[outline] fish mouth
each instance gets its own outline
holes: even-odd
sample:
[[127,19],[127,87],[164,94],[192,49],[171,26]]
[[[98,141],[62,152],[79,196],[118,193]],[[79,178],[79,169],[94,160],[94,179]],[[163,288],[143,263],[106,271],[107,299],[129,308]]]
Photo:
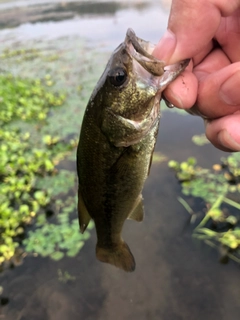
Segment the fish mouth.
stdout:
[[188,65],[190,61],[190,59],[187,59],[180,62],[174,63],[176,64],[166,65],[164,68],[164,73],[161,77],[161,79],[158,79],[159,88],[162,92],[166,87],[166,86],[178,77],[178,75],[182,73]]
[[133,60],[133,68],[134,72],[138,79],[140,79],[145,82],[146,85],[150,85],[155,88],[156,91],[163,91],[169,83],[170,83],[186,68],[190,61],[190,59],[186,59],[171,65],[167,65],[164,61],[158,59],[151,54],[156,46],[155,45],[136,36],[135,32],[130,28],[129,28],[126,35],[125,42],[128,52],[132,56]]
[[[135,119],[128,119],[119,115],[111,114],[111,117],[117,118],[116,121],[121,122],[125,127],[128,133],[125,137],[122,136],[113,143],[116,147],[126,147],[138,143],[151,129],[159,121],[160,115],[160,101],[162,97],[162,92],[166,87],[170,83],[186,68],[190,60],[188,59],[182,61],[168,66],[166,66],[165,62],[158,59],[151,55],[155,47],[153,44],[137,37],[132,29],[128,29],[124,43],[129,56],[132,57],[132,72],[138,86],[145,90],[151,91],[153,100],[149,105],[149,109],[145,113],[143,118],[142,114],[137,118],[135,113]],[[112,113],[110,109],[107,113]]]
[[145,110],[139,110],[139,112],[134,114],[134,118],[130,119],[116,113],[109,108],[105,110],[104,120],[102,124],[102,129],[108,136],[112,135],[107,131],[109,128],[110,118],[114,123],[118,123],[120,127],[124,127],[124,130],[114,131],[113,139],[110,142],[117,147],[128,147],[137,143],[159,122],[160,116],[160,101],[162,97],[162,92],[166,87],[170,83],[184,70],[191,59],[182,60],[181,62],[166,66],[165,62],[156,58],[151,54],[156,46],[153,44],[137,37],[132,29],[128,29],[124,43],[124,51],[126,51],[131,58],[132,68],[130,71],[139,89],[148,91],[150,98],[146,108],[144,105]]

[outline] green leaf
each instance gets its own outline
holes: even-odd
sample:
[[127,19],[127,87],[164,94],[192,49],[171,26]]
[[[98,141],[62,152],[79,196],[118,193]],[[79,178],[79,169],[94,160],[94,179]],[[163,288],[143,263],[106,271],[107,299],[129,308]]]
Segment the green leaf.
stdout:
[[50,255],[51,258],[56,261],[60,260],[64,257],[64,253],[60,251],[56,251]]

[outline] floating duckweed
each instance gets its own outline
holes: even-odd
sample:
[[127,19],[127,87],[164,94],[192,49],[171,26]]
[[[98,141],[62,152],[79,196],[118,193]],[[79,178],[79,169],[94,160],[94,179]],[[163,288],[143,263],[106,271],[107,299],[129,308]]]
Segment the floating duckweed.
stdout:
[[34,81],[26,79],[14,78],[11,74],[7,75],[0,75],[0,96],[2,99],[1,103],[0,122],[1,125],[5,124],[15,119],[28,120],[44,120],[49,112],[50,107],[62,105],[66,98],[64,94],[55,94],[47,91],[39,79]]
[[193,143],[194,143],[199,146],[202,146],[210,143],[205,134],[201,134],[199,135],[194,135],[192,138]]
[[167,157],[163,154],[159,152],[154,152],[153,155],[152,162],[155,163],[160,163],[166,161],[167,161]]
[[[52,107],[63,104],[65,97],[63,94],[55,94],[46,90],[46,89],[40,80],[21,79],[10,74],[6,75],[0,75],[0,94],[1,98],[0,121],[1,126],[0,131],[0,229],[0,264],[10,260],[14,257],[16,249],[19,245],[19,235],[24,234],[24,226],[31,223],[33,218],[50,203],[51,196],[48,190],[41,189],[36,189],[36,185],[37,177],[56,174],[55,163],[58,163],[73,146],[59,141],[58,137],[48,136],[48,144],[43,141],[36,144],[31,138],[31,134],[9,126],[16,120],[30,121],[36,123],[47,118],[47,114]],[[10,55],[20,54],[17,52]],[[10,54],[8,51],[3,54]]]
[[[5,193],[0,195],[0,245],[6,245],[5,240],[8,236],[14,242],[7,245],[15,256],[8,260],[12,261],[21,260],[19,253],[22,248],[22,239],[28,236],[27,231],[31,229],[32,233],[36,226],[36,232],[40,233],[40,229],[51,222],[52,226],[48,228],[54,228],[55,217],[51,213],[61,217],[63,207],[71,207],[71,212],[76,209],[76,204],[71,206],[68,202],[68,193],[74,190],[76,183],[76,174],[67,170],[62,170],[61,162],[66,156],[69,161],[75,161],[75,151],[79,131],[79,127],[88,98],[97,80],[96,75],[102,72],[103,65],[98,62],[109,54],[101,51],[96,55],[94,50],[89,50],[80,39],[69,47],[69,39],[58,39],[52,47],[52,42],[43,42],[25,43],[29,48],[21,48],[21,43],[7,50],[2,49],[0,55],[4,62],[1,67],[1,85],[0,104],[7,105],[3,114],[0,107],[0,128],[4,133],[4,138],[0,132],[0,184]],[[72,244],[73,250],[54,248],[56,252],[52,257],[57,258],[63,255],[59,251],[70,257],[76,254],[74,241]],[[77,219],[68,222],[69,226],[74,223],[77,231],[79,229]],[[84,53],[84,63],[79,63],[79,52]],[[7,257],[0,254],[0,264],[6,262]],[[28,205],[28,213],[23,206],[21,216],[19,210],[20,205]],[[64,196],[64,206],[59,204],[59,192],[62,199]],[[53,86],[47,86],[45,81],[53,81]],[[38,202],[47,203],[51,199],[45,208]],[[19,244],[20,248],[15,249],[13,243]],[[82,246],[84,241],[83,237],[78,246]],[[34,228],[29,228],[27,224],[34,224]],[[32,253],[39,252],[33,246]],[[43,194],[34,194],[38,191],[43,191]],[[57,228],[63,223],[58,221]],[[64,107],[60,107],[66,99]],[[6,74],[13,71],[14,75]],[[27,177],[25,183],[22,177]],[[67,99],[63,92],[67,92]],[[55,89],[59,91],[54,94]],[[57,236],[57,232],[52,233]]]
[[[24,240],[25,248],[27,252],[36,254],[44,257],[48,256],[54,260],[61,260],[66,254],[68,257],[72,257],[76,256],[83,246],[85,241],[90,237],[90,233],[86,230],[84,234],[79,233],[79,229],[78,218],[71,221],[69,219],[69,207],[64,209],[63,208],[63,212],[57,216],[58,224],[46,223],[44,218],[42,218],[38,221],[38,225],[43,223],[42,227],[39,228],[34,231],[29,231],[28,238]],[[90,229],[93,229],[93,224],[91,221],[88,227]]]
[[34,48],[25,49],[21,48],[15,50],[9,49],[8,48],[4,50],[0,56],[1,59],[8,59],[17,58],[18,61],[22,61],[25,60],[27,61],[35,59],[41,57],[43,60],[48,61],[53,61],[57,59],[58,59],[58,55],[55,54],[50,56],[45,54],[38,49]]

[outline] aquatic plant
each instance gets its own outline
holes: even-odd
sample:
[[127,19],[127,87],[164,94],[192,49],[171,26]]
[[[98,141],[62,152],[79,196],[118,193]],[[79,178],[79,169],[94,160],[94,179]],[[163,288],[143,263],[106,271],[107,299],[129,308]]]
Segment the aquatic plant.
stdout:
[[67,144],[57,140],[53,137],[49,138],[49,136],[41,138],[37,141],[33,139],[30,132],[14,128],[15,123],[20,120],[27,121],[31,121],[39,126],[46,118],[50,108],[62,105],[66,96],[49,92],[40,80],[33,80],[23,79],[7,74],[2,74],[0,77],[0,95],[1,99],[0,120],[1,127],[0,132],[0,232],[0,264],[13,258],[23,233],[25,225],[30,224],[38,212],[42,210],[50,203],[51,195],[44,189],[41,190],[36,188],[37,177],[42,177],[46,175],[53,175],[58,174],[55,166],[65,155],[70,150],[76,147],[76,143],[72,142]]
[[2,74],[0,77],[0,89],[1,105],[0,122],[1,126],[16,119],[25,120],[44,120],[47,116],[50,107],[62,105],[65,99],[66,98],[64,94],[55,94],[51,92],[47,91],[44,85],[44,81],[37,79],[36,80],[22,79],[18,77],[15,77],[11,74]]
[[210,143],[205,134],[201,134],[199,135],[195,135],[192,137],[192,141],[197,145],[200,146],[204,146],[202,145],[208,144]]
[[[57,223],[49,223],[44,214],[39,215],[37,222],[37,229],[28,232],[28,237],[23,242],[26,252],[32,253],[46,257],[48,256],[54,260],[59,260],[65,256],[72,257],[78,254],[84,243],[90,237],[90,233],[86,230],[84,234],[80,234],[78,218],[70,220],[70,213],[73,212],[76,207],[75,198],[69,197],[63,201],[60,199],[56,200],[56,212],[62,212],[57,215]],[[93,221],[88,225],[88,229],[93,229]]]
[[[180,163],[174,160],[169,161],[169,167],[174,169],[177,179],[181,182],[182,192],[185,196],[190,196],[203,199],[205,203],[205,215],[195,228],[193,232],[193,237],[203,240],[212,246],[220,245],[221,251],[223,258],[228,257],[240,263],[240,217],[239,213],[240,207],[240,153],[234,153],[226,158],[222,159],[220,164],[215,164],[211,170],[198,166],[195,158],[189,158],[185,161]],[[179,197],[180,202],[191,215],[191,221],[196,221],[197,215],[184,198]]]
[[58,277],[58,281],[65,284],[66,283],[71,282],[76,280],[76,277],[72,275],[67,271],[64,271],[60,269],[57,270]]
[[[99,62],[100,57],[107,56],[107,52],[95,54],[94,50],[85,47],[84,42],[77,38],[71,42],[66,38],[54,41],[34,42],[25,43],[23,48],[20,42],[9,48],[0,47],[0,56],[2,61],[0,77],[0,95],[1,99],[0,118],[1,127],[0,138],[1,143],[0,152],[0,187],[6,192],[1,195],[0,224],[0,265],[7,261],[15,263],[18,255],[24,255],[23,237],[27,237],[24,242],[28,249],[29,254],[37,252],[46,256],[46,251],[35,248],[36,240],[42,234],[49,239],[51,233],[57,237],[58,231],[61,235],[61,241],[65,241],[64,232],[78,229],[78,221],[69,219],[65,224],[61,222],[61,213],[57,205],[58,197],[64,197],[67,206],[69,192],[75,193],[76,179],[75,173],[62,169],[62,160],[75,161],[75,150],[79,133],[79,129],[83,112],[90,94],[103,67]],[[44,216],[50,212],[57,214],[58,218],[53,221]],[[69,243],[61,250],[64,254],[70,251],[69,239],[65,240]],[[56,252],[60,251],[56,237],[54,241]],[[50,257],[59,258],[59,254],[51,252]],[[75,211],[75,203],[69,206]],[[82,237],[79,242],[86,241]],[[27,240],[29,231],[29,243]],[[41,218],[44,223],[40,224]],[[65,217],[66,212],[62,212]]]
[[49,61],[54,61],[58,59],[59,57],[57,54],[47,55],[42,52],[43,51],[36,48],[27,48],[29,49],[23,48],[13,49],[5,48],[0,55],[1,60],[12,58],[17,58],[15,59],[19,62],[32,60],[40,57],[42,60]]
[[156,164],[157,162],[158,164],[164,162],[168,160],[167,156],[160,152],[155,151],[153,154],[152,161],[152,163]]

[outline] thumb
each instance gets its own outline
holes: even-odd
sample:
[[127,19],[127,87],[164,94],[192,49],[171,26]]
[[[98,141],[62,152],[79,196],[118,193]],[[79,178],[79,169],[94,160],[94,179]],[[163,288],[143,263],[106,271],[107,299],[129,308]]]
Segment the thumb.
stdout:
[[216,33],[223,15],[229,15],[239,6],[239,1],[235,0],[230,1],[212,0],[213,1],[205,0],[173,0],[168,23],[168,28],[163,37],[157,45],[153,53],[154,56],[169,63],[174,63],[181,60],[192,57],[205,50],[207,54],[212,48],[211,41]]

